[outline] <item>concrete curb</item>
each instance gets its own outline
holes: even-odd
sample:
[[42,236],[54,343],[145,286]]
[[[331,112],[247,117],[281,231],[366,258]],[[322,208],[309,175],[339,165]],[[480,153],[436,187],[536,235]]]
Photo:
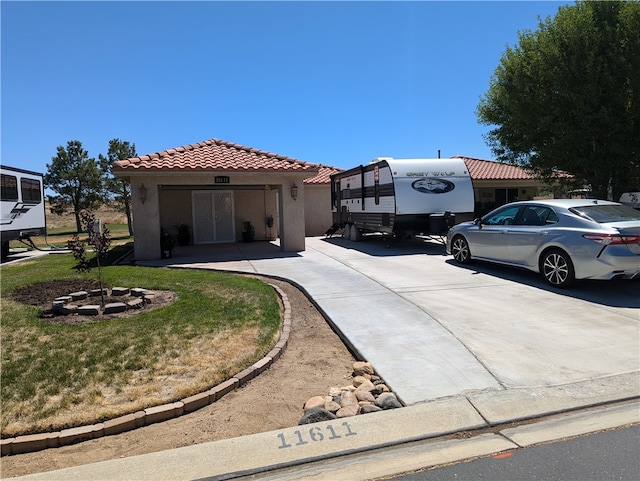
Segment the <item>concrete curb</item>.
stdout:
[[281,356],[288,344],[292,323],[290,303],[287,294],[274,284],[268,284],[276,291],[280,298],[283,306],[283,323],[280,337],[278,341],[267,355],[252,365],[233,376],[229,379],[201,393],[190,396],[179,401],[152,407],[96,424],[65,429],[59,432],[41,433],[0,439],[0,456],[28,453],[72,444],[128,431],[152,424],[165,421],[195,411],[215,402],[265,371]]
[[[93,481],[191,481],[198,480],[219,481],[253,476],[262,479],[347,479],[360,480],[378,478],[413,469],[504,451],[570,436],[586,434],[638,422],[638,400],[602,407],[592,411],[581,410],[517,426],[503,425],[492,430],[482,414],[462,395],[375,413],[321,422],[146,454],[18,477],[19,481],[79,481],[89,479]],[[444,444],[463,447],[444,459],[433,454]],[[447,437],[465,431],[469,436]],[[471,443],[476,447],[471,451],[465,447]]]

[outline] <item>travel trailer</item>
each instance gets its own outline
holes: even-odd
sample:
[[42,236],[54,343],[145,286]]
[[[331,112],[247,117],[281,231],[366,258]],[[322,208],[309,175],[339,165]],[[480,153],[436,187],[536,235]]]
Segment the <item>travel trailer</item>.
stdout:
[[362,165],[331,176],[331,186],[333,225],[330,230],[344,229],[344,236],[355,241],[360,240],[362,234],[377,232],[399,239],[419,235],[445,235],[448,229],[457,222],[474,219],[474,194],[472,182],[466,165],[462,159],[397,159],[384,157],[375,159],[367,165]]
[[0,165],[1,183],[0,187],[1,195],[0,225],[1,229],[1,251],[3,259],[9,254],[10,240],[28,240],[31,236],[46,235],[46,225],[43,178],[42,174],[21,169]]

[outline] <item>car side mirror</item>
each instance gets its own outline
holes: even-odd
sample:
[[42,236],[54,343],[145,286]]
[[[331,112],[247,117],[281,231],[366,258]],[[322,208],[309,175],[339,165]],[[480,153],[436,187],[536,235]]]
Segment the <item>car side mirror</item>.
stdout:
[[475,219],[474,220],[474,224],[481,228],[482,226],[482,220],[481,218],[477,218]]

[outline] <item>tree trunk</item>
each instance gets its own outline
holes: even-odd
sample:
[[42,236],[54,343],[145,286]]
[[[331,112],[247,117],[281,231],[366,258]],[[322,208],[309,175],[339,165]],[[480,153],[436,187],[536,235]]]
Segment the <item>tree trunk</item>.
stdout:
[[74,214],[76,222],[76,229],[78,234],[82,233],[82,227],[80,219],[80,214],[77,208],[74,211]]
[[134,234],[131,211],[130,205],[128,201],[125,201],[125,211],[129,233],[130,236],[133,236]]

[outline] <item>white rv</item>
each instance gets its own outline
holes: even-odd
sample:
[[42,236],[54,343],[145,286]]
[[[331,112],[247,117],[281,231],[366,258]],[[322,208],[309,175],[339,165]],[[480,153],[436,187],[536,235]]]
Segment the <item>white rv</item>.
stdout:
[[474,194],[472,182],[466,165],[462,159],[408,159],[376,158],[369,164],[331,175],[331,187],[334,230],[343,228],[345,237],[358,241],[363,233],[380,232],[396,238],[403,238],[415,235],[443,235],[456,222],[473,219],[474,207]]
[[32,236],[46,234],[46,226],[43,175],[38,173],[2,165],[0,169],[1,181],[0,188],[1,208],[0,212],[1,240],[1,252],[4,259],[9,253],[9,241],[28,239]]

